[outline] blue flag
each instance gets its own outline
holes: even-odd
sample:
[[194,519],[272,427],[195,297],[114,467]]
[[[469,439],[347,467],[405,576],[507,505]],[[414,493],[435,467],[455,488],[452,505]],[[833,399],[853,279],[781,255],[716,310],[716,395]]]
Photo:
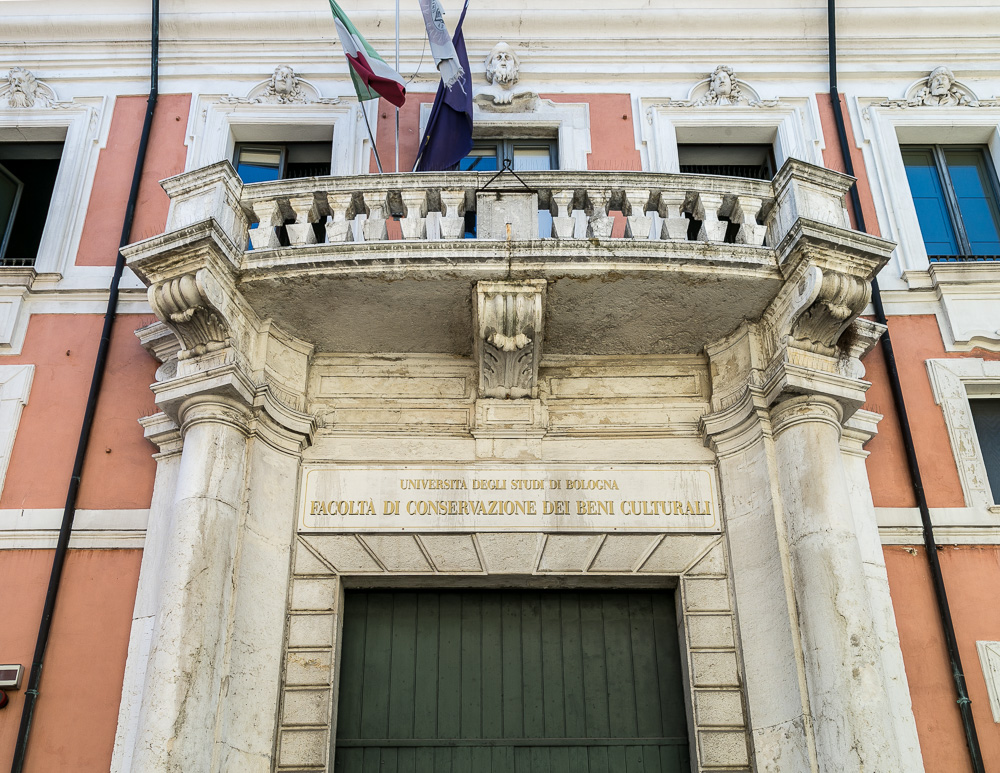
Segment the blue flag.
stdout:
[[472,148],[473,114],[473,99],[471,75],[462,27],[468,7],[468,0],[466,1],[453,38],[453,43],[464,73],[450,88],[446,88],[443,81],[439,85],[420,147],[415,171],[446,171],[455,168]]

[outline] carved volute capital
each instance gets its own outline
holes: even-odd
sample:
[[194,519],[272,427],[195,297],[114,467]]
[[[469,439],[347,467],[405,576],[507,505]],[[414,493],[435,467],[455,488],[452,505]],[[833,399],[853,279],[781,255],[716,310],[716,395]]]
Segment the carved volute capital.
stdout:
[[476,353],[479,364],[479,396],[504,399],[533,398],[537,396],[537,381],[542,337],[543,307],[546,282],[541,279],[521,282],[478,282],[476,290]]
[[149,302],[157,316],[174,332],[181,344],[178,360],[184,360],[223,349],[230,344],[230,329],[220,310],[220,302],[223,291],[218,282],[206,268],[179,275],[150,286],[148,293]]

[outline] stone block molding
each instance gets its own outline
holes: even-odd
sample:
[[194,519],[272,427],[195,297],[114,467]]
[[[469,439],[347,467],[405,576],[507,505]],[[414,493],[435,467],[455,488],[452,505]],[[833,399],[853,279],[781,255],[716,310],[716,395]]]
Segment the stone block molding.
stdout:
[[501,581],[531,588],[566,587],[610,578],[634,588],[677,588],[682,658],[688,701],[691,753],[698,772],[749,773],[749,754],[725,545],[717,535],[637,533],[532,533],[506,531],[459,534],[412,533],[387,535],[358,533],[300,534],[296,540],[292,582],[290,590],[282,685],[281,717],[276,750],[277,771],[332,773],[332,743],[336,722],[344,584],[376,581],[393,588],[426,587],[429,581],[473,582],[488,587]]

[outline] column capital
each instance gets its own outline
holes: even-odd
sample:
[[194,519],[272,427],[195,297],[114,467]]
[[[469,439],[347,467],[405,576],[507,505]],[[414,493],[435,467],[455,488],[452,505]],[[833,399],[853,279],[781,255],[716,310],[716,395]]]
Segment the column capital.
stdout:
[[782,400],[771,406],[770,413],[772,434],[776,437],[789,428],[802,423],[827,423],[840,435],[844,418],[844,409],[836,399],[820,395],[800,395]]

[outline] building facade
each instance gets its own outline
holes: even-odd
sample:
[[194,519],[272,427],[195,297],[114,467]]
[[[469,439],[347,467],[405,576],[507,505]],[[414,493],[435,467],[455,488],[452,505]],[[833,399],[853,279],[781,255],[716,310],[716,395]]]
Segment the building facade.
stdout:
[[[881,7],[844,3],[831,42],[827,4],[799,2],[585,6],[510,3],[470,8],[465,25],[475,103],[474,149],[455,172],[410,173],[438,82],[417,6],[401,8],[399,68],[409,87],[398,121],[391,104],[357,101],[328,10],[322,3],[164,2],[154,47],[148,6],[109,0],[90,4],[5,2],[0,51],[0,457],[0,663],[24,668],[0,713],[0,765],[27,771],[683,771],[1000,771],[1000,494],[1000,54],[1000,10],[990,3]],[[394,8],[347,1],[343,8],[388,62],[394,45]],[[50,572],[85,415],[92,416],[62,576]],[[123,228],[125,263],[96,401],[88,400]],[[47,589],[55,602],[44,653],[36,647]],[[21,721],[26,699],[34,699],[29,733]]]

